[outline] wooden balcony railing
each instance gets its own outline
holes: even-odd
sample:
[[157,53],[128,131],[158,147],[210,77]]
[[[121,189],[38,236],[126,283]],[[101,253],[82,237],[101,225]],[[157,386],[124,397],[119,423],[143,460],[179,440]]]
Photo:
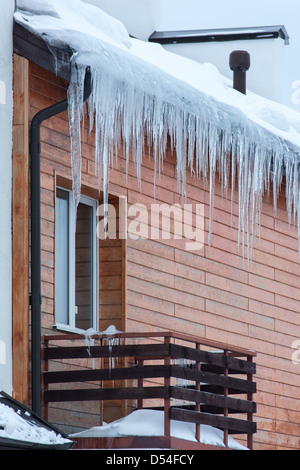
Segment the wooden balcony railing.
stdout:
[[[76,345],[79,341],[85,340],[85,336],[75,335],[65,335],[45,336],[44,357],[45,362],[44,383],[44,402],[47,414],[49,403],[98,400],[102,402],[106,400],[136,400],[136,408],[143,408],[148,400],[164,409],[164,437],[170,437],[171,430],[170,419],[195,423],[196,431],[196,438],[200,443],[200,423],[224,430],[224,443],[227,447],[229,434],[247,435],[247,447],[253,450],[253,436],[256,431],[256,425],[252,418],[256,410],[256,403],[252,400],[257,387],[252,378],[256,372],[256,366],[252,359],[256,354],[252,351],[220,343],[170,332],[157,333],[121,333],[111,336],[97,334],[91,338],[93,343]],[[56,361],[81,360],[81,367],[74,370],[52,370]],[[122,381],[125,385],[106,388],[111,381]],[[100,366],[85,367],[89,359],[100,362]],[[74,388],[74,383],[85,383],[85,388]],[[88,387],[94,380],[101,384],[95,388]],[[62,384],[72,383],[72,389],[62,388]],[[54,384],[59,384],[59,389],[53,389]],[[51,372],[48,366],[51,360]]]

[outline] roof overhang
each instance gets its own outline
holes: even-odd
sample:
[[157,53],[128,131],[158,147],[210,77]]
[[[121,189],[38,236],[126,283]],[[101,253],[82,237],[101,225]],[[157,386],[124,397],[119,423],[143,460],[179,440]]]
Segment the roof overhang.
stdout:
[[26,29],[21,25],[14,21],[13,30],[13,49],[15,53],[27,59],[31,62],[42,67],[48,71],[51,72],[65,80],[70,82],[71,66],[70,60],[73,54],[73,50],[69,47],[61,48],[49,47],[45,41]]
[[20,419],[32,426],[36,426],[60,435],[66,439],[64,443],[59,442],[51,444],[16,439],[14,438],[0,436],[0,450],[8,450],[10,449],[17,450],[69,450],[74,446],[74,442],[68,439],[68,437],[54,426],[37,415],[31,410],[4,392],[0,390],[0,403],[11,409],[13,413],[16,413]]
[[245,40],[270,39],[275,39],[280,38],[284,40],[285,44],[289,44],[289,37],[285,27],[282,25],[275,26],[249,27],[238,28],[218,29],[193,30],[173,31],[154,31],[149,38],[149,42],[156,42],[162,44],[191,43],[218,42]]

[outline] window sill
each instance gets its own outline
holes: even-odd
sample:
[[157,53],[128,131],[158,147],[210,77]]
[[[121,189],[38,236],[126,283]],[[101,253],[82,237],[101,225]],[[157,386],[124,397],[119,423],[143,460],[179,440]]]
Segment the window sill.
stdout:
[[71,327],[67,325],[61,324],[55,324],[54,326],[53,324],[53,329],[64,332],[77,334],[81,335],[86,333],[86,330],[80,329],[75,327]]

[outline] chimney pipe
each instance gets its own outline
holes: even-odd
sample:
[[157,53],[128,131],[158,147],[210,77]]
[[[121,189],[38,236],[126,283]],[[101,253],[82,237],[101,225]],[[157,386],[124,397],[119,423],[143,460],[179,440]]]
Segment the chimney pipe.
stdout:
[[230,68],[233,72],[233,88],[242,93],[246,95],[246,73],[248,69],[249,71],[250,65],[250,55],[247,51],[239,50],[235,50],[230,55],[229,64]]

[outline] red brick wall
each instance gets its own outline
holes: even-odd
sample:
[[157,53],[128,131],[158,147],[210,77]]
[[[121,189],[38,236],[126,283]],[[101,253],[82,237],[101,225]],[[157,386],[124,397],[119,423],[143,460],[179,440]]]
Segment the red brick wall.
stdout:
[[[127,239],[127,314],[123,309],[123,323],[128,331],[142,331],[173,330],[252,349],[257,352],[257,393],[255,397],[258,404],[256,418],[258,431],[254,439],[256,449],[300,449],[300,365],[292,362],[292,343],[300,338],[300,270],[297,231],[289,227],[286,213],[284,196],[280,197],[277,215],[273,214],[272,200],[265,198],[262,209],[261,226],[261,240],[255,240],[252,261],[248,264],[237,244],[238,236],[238,217],[237,192],[234,193],[233,216],[231,220],[231,202],[222,197],[220,187],[216,184],[215,205],[211,244],[207,244],[209,224],[209,192],[203,182],[187,176],[187,204],[205,204],[205,244],[203,249],[196,252],[187,251],[180,240],[137,240]],[[51,328],[53,322],[54,300],[54,199],[55,171],[71,177],[67,115],[63,115],[45,122],[42,129],[42,219],[43,247],[42,259],[43,293],[43,328]],[[128,207],[134,203],[141,203],[150,208],[150,204],[163,202],[171,205],[182,202],[177,190],[175,155],[167,154],[161,177],[156,184],[156,202],[153,197],[154,166],[153,159],[146,156],[142,170],[142,194],[139,190],[134,165],[130,164],[127,184],[125,176],[125,161],[120,154],[118,167],[110,173],[110,191],[127,196]],[[59,100],[65,98],[65,83],[33,65],[30,78],[31,90],[31,115],[51,102],[50,97]],[[94,157],[93,138],[86,132],[83,147],[83,183],[95,191],[98,186],[94,175]],[[106,312],[105,325],[113,323],[115,318],[109,319]]]

